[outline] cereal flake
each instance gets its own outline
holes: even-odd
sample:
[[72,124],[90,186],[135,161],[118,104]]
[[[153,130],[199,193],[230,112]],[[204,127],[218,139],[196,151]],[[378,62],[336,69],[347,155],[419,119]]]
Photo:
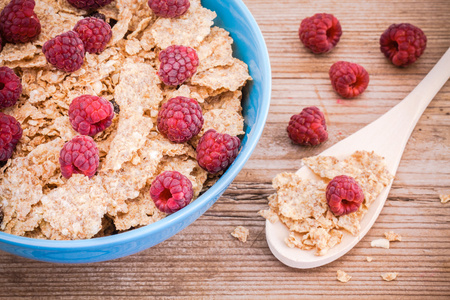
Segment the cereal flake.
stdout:
[[249,230],[246,228],[242,226],[237,226],[231,234],[234,237],[243,243],[245,243],[247,240],[249,234]]

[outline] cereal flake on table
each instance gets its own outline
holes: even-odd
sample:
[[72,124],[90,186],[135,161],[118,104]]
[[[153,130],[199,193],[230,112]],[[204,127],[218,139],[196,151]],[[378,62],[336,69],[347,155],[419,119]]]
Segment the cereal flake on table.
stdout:
[[399,273],[395,272],[386,272],[388,273],[381,274],[382,279],[386,281],[392,281],[396,279],[398,277]]
[[447,203],[450,201],[450,194],[448,194],[446,195],[442,194],[439,196],[442,204]]
[[392,232],[394,231],[388,231],[390,232],[385,232],[384,234],[386,239],[390,241],[391,242],[398,241],[402,241],[402,236],[399,234]]
[[367,256],[366,258],[367,262],[372,262],[373,261],[373,257]]
[[382,239],[377,239],[372,241],[371,243],[371,247],[383,248],[388,249],[390,248],[390,242],[389,240],[385,238],[380,238]]
[[345,272],[341,270],[338,270],[337,272],[336,279],[341,282],[344,283],[346,283],[353,277],[349,275]]
[[243,243],[245,243],[247,240],[249,234],[249,230],[246,228],[242,226],[237,226],[231,234],[234,237]]
[[[16,105],[2,111],[16,118],[23,128],[23,135],[12,156],[0,170],[0,206],[4,215],[0,228],[4,232],[35,238],[68,240],[100,237],[150,224],[167,216],[156,208],[149,194],[149,187],[154,178],[161,172],[175,170],[189,178],[193,185],[194,201],[206,187],[211,186],[218,177],[210,176],[197,164],[195,146],[202,134],[210,127],[234,136],[243,134],[244,120],[242,116],[242,88],[250,78],[247,65],[232,56],[232,39],[226,30],[212,26],[216,13],[201,6],[200,0],[191,0],[191,7],[185,15],[176,19],[157,18],[149,8],[146,0],[117,0],[97,10],[105,15],[107,22],[117,21],[112,28],[112,37],[105,50],[99,54],[86,53],[81,69],[71,73],[65,73],[48,64],[41,48],[46,41],[73,28],[87,13],[68,4],[66,0],[36,0],[35,10],[42,27],[41,33],[34,42],[16,45],[7,43],[0,54],[0,63],[14,69],[21,78],[23,92]],[[102,97],[116,105],[117,111],[110,127],[93,137],[99,149],[100,164],[96,175],[91,179],[78,174],[66,179],[60,174],[59,155],[62,146],[76,136],[68,117],[68,109],[73,99],[86,94]],[[163,138],[155,126],[160,106],[171,98],[179,95],[194,98],[201,104],[206,121],[200,135],[188,143],[175,144]],[[202,74],[195,84],[192,78],[179,87],[169,87],[162,84],[157,74],[159,66],[158,52],[173,44],[194,47],[201,59],[197,74]],[[0,10],[9,2],[0,0]]]
[[[276,214],[281,221],[289,230],[289,235],[285,243],[290,247],[295,247],[305,250],[316,249],[316,255],[324,255],[333,247],[341,242],[343,235],[343,229],[355,236],[360,232],[360,221],[367,212],[370,206],[384,187],[388,185],[393,176],[387,170],[383,158],[371,152],[363,151],[357,151],[342,161],[334,157],[320,156],[311,157],[303,159],[303,163],[322,179],[316,180],[303,179],[300,175],[293,173],[280,173],[273,180],[273,186],[277,192],[269,197],[269,210]],[[335,216],[330,210],[327,203],[325,193],[328,182],[335,177],[343,174],[351,176],[361,185],[364,192],[365,199],[358,211],[342,216]],[[264,217],[270,217],[269,213],[264,213]]]

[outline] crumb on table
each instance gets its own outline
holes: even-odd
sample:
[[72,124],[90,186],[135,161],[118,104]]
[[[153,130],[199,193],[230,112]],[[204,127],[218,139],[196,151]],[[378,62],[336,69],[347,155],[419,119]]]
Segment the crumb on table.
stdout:
[[231,234],[232,236],[236,238],[240,241],[244,243],[246,242],[249,235],[249,230],[246,228],[242,226],[237,226]]

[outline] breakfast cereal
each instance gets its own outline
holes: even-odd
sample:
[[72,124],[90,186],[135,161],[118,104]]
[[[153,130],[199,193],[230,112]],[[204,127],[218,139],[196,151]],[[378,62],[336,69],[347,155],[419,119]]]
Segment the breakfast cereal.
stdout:
[[381,239],[373,240],[371,243],[371,247],[375,247],[389,249],[390,247],[390,241],[387,239],[383,238]]
[[392,281],[396,279],[399,274],[400,273],[394,272],[389,272],[387,273],[381,274],[382,279],[386,281]]
[[390,242],[397,241],[402,241],[402,239],[401,235],[398,234],[393,232],[394,231],[388,231],[390,232],[386,232],[384,233],[386,240],[387,238]]
[[345,283],[349,281],[352,277],[353,276],[348,275],[348,274],[341,270],[338,270],[337,273],[336,277],[338,281]]
[[[30,43],[16,45],[7,43],[0,54],[0,64],[12,68],[21,78],[23,89],[22,95],[16,105],[2,111],[14,117],[21,123],[23,134],[12,157],[0,169],[0,207],[4,215],[0,228],[4,232],[33,238],[67,240],[100,237],[150,224],[167,216],[157,209],[149,194],[150,185],[157,175],[165,171],[176,170],[191,180],[195,200],[206,187],[212,185],[218,176],[210,176],[197,164],[195,147],[199,139],[209,128],[235,136],[243,134],[244,123],[241,104],[243,86],[251,79],[246,64],[232,56],[232,39],[227,31],[212,24],[217,14],[201,6],[200,0],[191,0],[191,6],[186,14],[176,19],[156,17],[145,0],[118,0],[98,9],[112,25],[112,37],[105,50],[99,54],[86,53],[83,64],[79,70],[68,74],[48,64],[42,50],[43,43],[71,29],[89,13],[73,7],[64,0],[36,0],[35,11],[42,26],[42,32],[36,40]],[[109,128],[93,137],[99,151],[100,162],[97,173],[91,179],[81,174],[74,174],[69,180],[60,175],[59,154],[63,145],[77,135],[69,122],[68,109],[73,99],[84,94],[100,96],[115,104],[115,116]],[[172,143],[160,134],[156,127],[159,108],[171,98],[180,95],[196,99],[202,108],[205,122],[199,135],[187,143],[179,144]],[[196,75],[179,87],[170,87],[162,84],[158,75],[158,53],[170,45],[182,45],[192,47],[197,51],[200,63]],[[0,10],[10,1],[0,0]]]
[[[318,156],[306,158],[302,160],[304,164],[320,177],[320,180],[305,179],[295,173],[280,173],[273,180],[273,185],[277,192],[269,197],[269,209],[259,213],[272,221],[277,221],[273,214],[277,214],[278,218],[289,230],[289,235],[285,243],[290,247],[295,247],[305,250],[316,249],[316,255],[325,255],[328,250],[341,242],[344,230],[355,236],[360,232],[360,222],[380,192],[389,184],[393,177],[387,170],[383,158],[372,152],[362,151],[357,151],[342,161],[334,157]],[[328,182],[338,175],[352,176],[361,187],[364,193],[364,201],[357,211],[346,215],[335,216],[328,207],[325,192]]]
[[249,234],[249,230],[246,228],[242,226],[237,226],[231,234],[234,237],[240,241],[244,243],[246,242]]

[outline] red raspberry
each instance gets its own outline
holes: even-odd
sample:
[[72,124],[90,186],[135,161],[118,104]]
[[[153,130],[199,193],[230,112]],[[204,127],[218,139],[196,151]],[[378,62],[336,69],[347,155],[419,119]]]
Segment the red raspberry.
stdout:
[[68,72],[72,72],[80,69],[84,61],[85,51],[84,47],[83,42],[75,31],[68,31],[46,42],[43,46],[42,50],[46,57],[47,61],[57,68],[63,71]]
[[167,85],[172,86],[177,86],[181,84],[194,75],[197,70],[197,68],[199,61],[197,54],[195,50],[189,47],[173,45],[160,52],[159,56],[159,60],[161,61],[159,72],[159,76],[163,82]]
[[314,106],[305,108],[298,114],[291,116],[287,131],[290,139],[295,143],[306,146],[315,146],[320,144],[327,140],[328,138],[327,128],[324,114],[317,107]]
[[187,177],[176,171],[166,171],[157,176],[151,185],[150,191],[150,195],[156,206],[161,211],[170,214],[182,209],[190,203],[193,197],[193,190],[191,181]]
[[0,161],[7,161],[11,157],[16,146],[18,142],[22,136],[22,129],[20,124],[14,117],[4,114],[0,112]]
[[0,208],[0,226],[3,220],[4,216],[3,210],[1,205]]
[[96,9],[104,6],[109,4],[114,0],[67,0],[71,5],[79,9],[89,10],[94,9]]
[[328,184],[326,190],[326,197],[328,205],[330,209],[334,215],[339,216],[349,214],[358,210],[364,199],[364,195],[363,191],[359,185],[354,178],[345,175],[341,175],[333,178]]
[[341,96],[345,98],[351,98],[355,97],[364,92],[367,87],[369,83],[369,75],[367,71],[360,65],[353,63],[342,61],[338,61],[332,65],[329,71],[329,76],[334,90]]
[[380,50],[395,66],[406,66],[415,62],[423,53],[426,47],[427,39],[424,33],[420,28],[408,23],[403,23],[399,24],[393,24],[380,36]]
[[65,144],[60,152],[60,156],[59,160],[62,174],[66,179],[70,178],[74,174],[83,174],[90,178],[94,176],[97,170],[99,163],[99,151],[94,141],[91,137],[82,135],[74,137],[73,139]]
[[299,30],[299,36],[302,43],[314,53],[325,53],[331,51],[339,41],[342,34],[342,31],[340,23],[332,14],[320,13],[302,20]]
[[189,8],[190,4],[189,0],[148,0],[148,4],[149,6],[156,16],[166,18],[176,18],[181,16],[185,14]]
[[25,43],[30,42],[37,38],[41,31],[41,25],[39,20],[34,11],[35,4],[35,0],[12,0],[2,11],[0,15],[0,31],[4,40],[11,43]]
[[73,129],[83,135],[93,136],[109,127],[112,123],[112,119],[114,118],[114,110],[113,106],[110,102],[103,98],[91,95],[83,95],[73,99],[73,100],[69,107],[69,119]]
[[159,111],[157,121],[158,130],[171,141],[177,143],[183,143],[189,140],[200,132],[204,121],[201,107],[195,99],[180,96],[170,99],[168,102],[164,103]]
[[241,142],[238,137],[233,136],[216,132],[214,129],[209,129],[201,138],[197,146],[197,160],[199,165],[208,172],[214,174],[227,169],[233,162],[237,156],[239,151],[240,143]]
[[14,72],[11,68],[5,67],[0,67],[0,109],[12,106],[16,103],[20,96],[22,92],[22,87],[20,79]]
[[0,34],[0,54],[2,52],[3,48],[3,40]]
[[85,51],[94,54],[98,54],[104,51],[106,47],[112,36],[112,33],[110,25],[104,21],[98,18],[94,17],[89,17],[78,21],[73,30],[78,33],[79,36],[84,43]]

